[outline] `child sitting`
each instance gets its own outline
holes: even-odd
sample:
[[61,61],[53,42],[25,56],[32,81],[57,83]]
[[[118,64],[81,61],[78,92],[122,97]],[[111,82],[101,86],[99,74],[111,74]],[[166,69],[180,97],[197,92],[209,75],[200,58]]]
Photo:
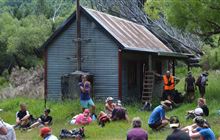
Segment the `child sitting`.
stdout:
[[70,124],[79,125],[87,125],[91,123],[92,122],[92,118],[90,117],[90,113],[89,109],[85,109],[84,112],[73,117],[70,123]]

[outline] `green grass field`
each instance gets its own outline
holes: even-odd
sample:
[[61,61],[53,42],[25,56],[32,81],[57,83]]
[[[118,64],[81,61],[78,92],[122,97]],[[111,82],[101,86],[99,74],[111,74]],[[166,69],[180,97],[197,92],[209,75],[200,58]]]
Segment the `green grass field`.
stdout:
[[[141,105],[137,103],[133,103],[126,106],[129,116],[129,121],[116,122],[112,122],[108,124],[103,128],[99,127],[95,121],[90,125],[85,127],[85,131],[86,139],[91,140],[121,140],[126,139],[126,135],[127,131],[131,128],[131,122],[132,118],[138,116],[142,119],[143,123],[142,129],[143,128],[148,131],[149,137],[150,140],[163,140],[171,133],[171,129],[168,128],[160,132],[153,132],[147,125],[147,121],[151,112],[143,112],[139,111]],[[54,122],[52,126],[53,132],[56,136],[59,136],[59,133],[62,128],[73,129],[74,126],[68,124],[68,122],[72,116],[79,113],[81,109],[80,108],[79,101],[74,101],[56,102],[50,101],[48,103],[48,107],[51,108],[51,114],[54,118]],[[207,88],[207,101],[210,111],[210,116],[206,118],[210,123],[215,133],[216,137],[220,136],[220,116],[216,113],[220,108],[219,102],[220,100],[220,87],[219,83],[220,79],[220,74],[215,72],[211,72],[209,79],[209,84]],[[18,109],[20,102],[24,102],[28,104],[28,109],[35,117],[40,115],[44,108],[44,101],[40,100],[21,98],[17,98],[13,99],[2,100],[0,103],[0,107],[5,111],[0,113],[0,117],[10,124],[14,124],[15,120],[15,114]],[[175,115],[179,116],[182,127],[192,123],[192,120],[185,121],[185,114],[188,109],[189,110],[194,109],[196,105],[196,100],[195,103],[189,104],[183,104],[179,107],[167,113],[167,116]],[[37,128],[29,132],[22,132],[16,129],[17,140],[40,140],[39,131]],[[97,112],[103,109],[103,103],[96,103],[97,107]],[[177,87],[181,92],[183,83],[183,78],[180,83]]]

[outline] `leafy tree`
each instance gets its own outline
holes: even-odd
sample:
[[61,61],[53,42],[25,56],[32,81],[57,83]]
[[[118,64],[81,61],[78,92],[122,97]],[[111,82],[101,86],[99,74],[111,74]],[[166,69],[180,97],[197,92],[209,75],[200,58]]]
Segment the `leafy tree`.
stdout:
[[154,18],[158,18],[158,15],[162,15],[165,16],[170,24],[183,30],[190,31],[190,32],[198,35],[205,38],[220,34],[220,20],[219,16],[220,8],[220,1],[218,0],[155,0],[157,1],[152,0],[148,0],[145,6],[145,9],[150,16]]
[[33,50],[35,49],[33,48],[39,48],[42,44],[48,37],[51,33],[52,29],[52,24],[50,20],[46,19],[46,17],[42,15],[43,16],[29,16],[25,18],[20,21],[20,26],[13,35],[10,36],[8,40],[8,48],[7,50],[9,54],[13,54],[16,58],[17,62],[19,65],[27,67],[27,68],[35,65],[36,57]]

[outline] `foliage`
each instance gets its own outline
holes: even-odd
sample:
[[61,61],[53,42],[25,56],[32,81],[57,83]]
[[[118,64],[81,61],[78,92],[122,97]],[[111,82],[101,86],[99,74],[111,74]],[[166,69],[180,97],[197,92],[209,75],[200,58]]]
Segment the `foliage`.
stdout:
[[214,48],[214,49],[209,46],[206,46],[203,48],[206,53],[202,58],[201,62],[200,62],[203,68],[206,69],[212,69],[217,70],[215,69],[220,69],[220,48],[218,47],[219,48]]
[[150,15],[153,19],[157,18],[162,15],[163,16],[165,16],[169,23],[174,26],[182,30],[186,31],[190,31],[190,32],[198,35],[204,39],[211,38],[216,35],[219,39],[220,29],[220,21],[219,17],[220,5],[220,1],[212,0],[200,0],[202,1],[194,0],[189,0],[185,1],[179,0],[168,0],[170,1],[162,0],[153,1],[155,0],[149,0],[145,5],[145,10],[149,16]]
[[6,68],[10,72],[12,68],[16,65],[22,67],[29,68],[35,66],[39,63],[40,59],[36,55],[34,51],[35,48],[39,48],[45,41],[49,36],[60,24],[62,22],[67,18],[74,8],[72,0],[11,0],[0,0],[0,25],[1,23],[0,30],[0,75]]

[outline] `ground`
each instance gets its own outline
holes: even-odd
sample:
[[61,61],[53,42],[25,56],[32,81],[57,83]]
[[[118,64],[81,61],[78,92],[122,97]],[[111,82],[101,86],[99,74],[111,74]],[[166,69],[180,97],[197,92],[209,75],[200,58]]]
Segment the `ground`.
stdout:
[[[133,103],[129,105],[126,105],[129,115],[129,121],[116,122],[112,122],[108,124],[103,128],[99,127],[95,121],[90,125],[85,127],[85,131],[86,139],[91,140],[121,140],[126,139],[126,135],[127,131],[131,128],[131,122],[132,118],[138,116],[142,119],[143,123],[142,127],[148,132],[150,140],[163,140],[171,133],[171,129],[167,127],[165,130],[159,132],[155,132],[150,129],[147,125],[147,121],[151,112],[140,112],[141,105],[138,103]],[[49,101],[47,105],[51,110],[51,115],[55,118],[52,126],[53,132],[56,136],[59,136],[59,133],[62,128],[71,129],[75,127],[68,124],[69,119],[70,120],[72,116],[80,112],[79,101],[71,101],[59,102]],[[210,111],[210,116],[206,118],[210,123],[215,133],[216,137],[220,136],[220,117],[217,112],[220,108],[219,104],[220,96],[219,98],[220,85],[219,87],[220,74],[216,72],[211,72],[209,79],[209,84],[207,90],[207,101]],[[39,116],[44,108],[44,101],[42,100],[31,99],[21,98],[15,98],[11,99],[4,100],[0,102],[0,108],[4,108],[4,111],[0,113],[1,118],[5,121],[13,124],[15,120],[15,114],[18,109],[20,102],[27,102],[29,111],[35,116]],[[185,120],[185,114],[187,110],[194,109],[196,105],[196,101],[191,104],[183,104],[179,107],[167,113],[167,116],[175,115],[179,117],[181,122],[181,126],[185,126],[192,123],[192,120]],[[18,130],[16,132],[18,140],[41,140],[38,129],[34,129],[30,132],[22,132]],[[103,110],[104,101],[97,103],[97,111]],[[181,82],[177,88],[182,91],[183,80],[182,78]]]

